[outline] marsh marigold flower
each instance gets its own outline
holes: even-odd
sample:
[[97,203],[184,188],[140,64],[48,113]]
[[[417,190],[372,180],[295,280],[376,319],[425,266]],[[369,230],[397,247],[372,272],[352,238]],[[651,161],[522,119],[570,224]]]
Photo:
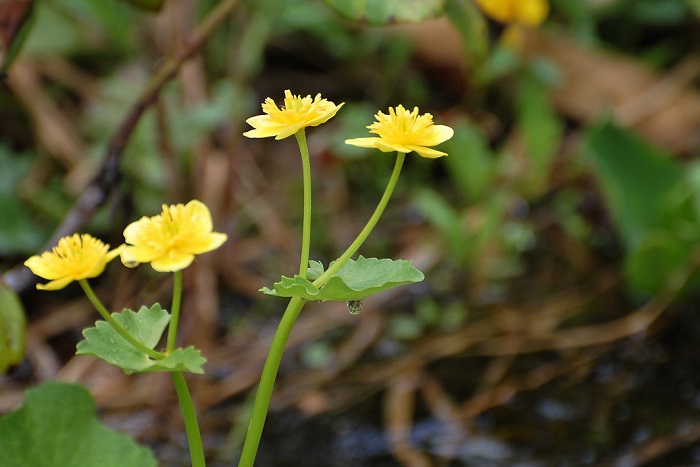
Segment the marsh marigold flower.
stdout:
[[255,129],[246,132],[242,135],[251,138],[262,138],[274,136],[278,140],[286,138],[296,133],[302,128],[320,125],[333,117],[344,104],[337,105],[323,98],[318,94],[312,99],[310,95],[303,97],[293,95],[290,91],[286,89],[283,107],[279,108],[272,98],[267,97],[261,108],[266,114],[252,117],[245,121]]
[[519,24],[531,27],[539,26],[545,19],[548,13],[549,7],[547,0],[475,0],[484,13],[499,22],[506,24]]
[[344,140],[346,144],[362,147],[379,149],[384,152],[398,151],[404,153],[415,152],[425,158],[435,158],[448,155],[446,153],[432,149],[432,147],[450,139],[455,134],[451,127],[443,125],[434,125],[432,115],[428,113],[420,115],[417,106],[410,112],[401,105],[395,108],[389,108],[389,114],[385,114],[380,111],[375,115],[376,121],[367,127],[371,132],[379,136]]
[[33,256],[24,263],[34,274],[50,281],[46,284],[38,284],[36,288],[46,290],[58,290],[63,288],[71,282],[84,279],[96,277],[102,273],[107,263],[119,254],[121,247],[110,251],[108,245],[88,234],[75,234],[60,239],[57,246],[50,251],[45,252],[40,255]]
[[121,252],[121,259],[124,264],[131,267],[139,263],[150,263],[154,270],[164,272],[171,272],[181,270],[189,266],[196,255],[211,251],[219,247],[227,238],[226,234],[213,232],[212,219],[208,208],[201,201],[193,200],[186,204],[163,205],[161,214],[151,217],[143,217],[127,226],[124,232],[126,245]]
[[523,41],[523,29],[538,27],[546,18],[549,11],[549,5],[547,0],[475,0],[485,14],[497,21],[506,24],[507,26],[501,37],[502,43],[514,49],[520,49]]

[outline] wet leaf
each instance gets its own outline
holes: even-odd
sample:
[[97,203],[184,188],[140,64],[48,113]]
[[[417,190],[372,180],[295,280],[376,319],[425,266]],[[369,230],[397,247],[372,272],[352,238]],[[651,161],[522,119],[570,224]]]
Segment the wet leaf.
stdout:
[[444,11],[444,0],[324,0],[328,5],[346,18],[371,24],[382,25],[400,22],[418,22],[441,15]]
[[[138,372],[185,371],[200,374],[204,373],[202,366],[206,361],[201,352],[193,347],[178,349],[164,359],[156,360],[141,352],[120,336],[109,323],[100,320],[95,323],[95,327],[83,330],[84,340],[78,343],[76,355],[89,355],[103,360],[122,369],[127,374]],[[157,304],[149,308],[143,307],[136,313],[126,308],[122,313],[113,313],[112,317],[130,333],[136,339],[150,349],[154,349],[160,340],[162,335],[170,320],[170,315]]]
[[16,411],[0,418],[0,466],[54,467],[59,466],[94,467],[111,467],[134,466],[147,467],[156,466],[156,460],[148,448],[140,446],[127,436],[105,428],[96,417],[93,399],[86,389],[77,385],[55,382],[50,382],[27,391],[24,405]]
[[[265,288],[261,289],[262,293],[284,297],[298,297],[310,300],[333,300],[342,301],[359,300],[379,292],[398,286],[422,281],[424,277],[423,273],[411,266],[411,261],[372,258],[368,259],[360,256],[357,261],[349,260],[324,286],[319,289],[308,280],[297,275],[292,278],[283,276],[280,282],[274,284],[273,289]],[[317,262],[311,262],[308,275],[309,279],[314,280],[323,273],[323,266]]]

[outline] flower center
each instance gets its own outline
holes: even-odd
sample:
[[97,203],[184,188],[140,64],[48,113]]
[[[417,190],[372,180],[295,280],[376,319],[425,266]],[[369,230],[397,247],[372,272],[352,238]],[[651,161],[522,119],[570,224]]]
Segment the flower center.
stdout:
[[397,144],[408,145],[420,145],[420,143],[430,138],[433,134],[433,122],[431,114],[418,115],[418,110],[417,106],[411,113],[402,106],[398,106],[395,111],[392,107],[388,116],[380,112],[376,115],[377,121],[368,127],[372,133],[374,133],[386,140]]

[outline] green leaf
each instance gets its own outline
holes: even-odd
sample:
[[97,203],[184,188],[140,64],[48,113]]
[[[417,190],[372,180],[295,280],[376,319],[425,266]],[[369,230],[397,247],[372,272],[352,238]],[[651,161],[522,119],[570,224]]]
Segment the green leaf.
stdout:
[[522,84],[518,96],[518,125],[524,141],[528,159],[528,175],[525,188],[527,193],[533,196],[539,196],[547,189],[553,160],[560,145],[563,131],[563,125],[559,117],[554,110],[550,101],[550,89],[541,82],[533,77],[528,77]]
[[24,357],[26,336],[25,315],[21,302],[16,294],[4,284],[0,283],[0,374],[4,372],[9,366],[19,364]]
[[[78,343],[76,354],[81,355],[89,355],[101,359],[122,369],[127,374],[138,372],[184,371],[200,374],[204,373],[202,366],[206,361],[201,352],[193,347],[178,349],[164,359],[156,360],[141,352],[118,334],[109,323],[99,320],[94,327],[83,330],[84,340]],[[160,340],[162,335],[170,320],[170,315],[157,304],[149,308],[143,307],[136,313],[126,308],[121,314],[117,313],[111,314],[115,321],[121,325],[137,340],[150,349],[154,349]]]
[[462,37],[462,45],[466,54],[466,58],[471,67],[477,68],[482,64],[487,55],[489,46],[488,25],[483,15],[473,1],[455,0],[446,0],[445,12],[454,26]]
[[162,0],[126,0],[127,2],[135,7],[148,12],[158,12],[162,8],[164,1]]
[[353,20],[366,22],[370,24],[382,25],[400,22],[418,22],[441,15],[445,9],[444,0],[325,0],[326,4],[345,17]]
[[687,265],[699,240],[700,225],[697,211],[693,203],[696,193],[692,185],[692,176],[687,176],[684,166],[669,156],[651,147],[630,133],[608,123],[591,130],[589,141],[589,152],[607,203],[616,221],[627,251],[625,268],[626,278],[634,290],[650,293],[658,292],[673,272]]
[[1,11],[3,18],[2,30],[0,36],[0,70],[6,71],[10,65],[18,55],[28,35],[33,23],[33,11],[34,1],[26,1],[4,2]]
[[616,218],[626,245],[632,248],[638,247],[644,235],[653,230],[667,228],[667,200],[669,196],[683,180],[683,167],[668,155],[652,148],[630,133],[610,124],[604,124],[592,130],[588,140],[589,153],[595,166],[599,181],[613,214]]
[[[360,256],[357,261],[350,260],[320,289],[315,286],[308,280],[297,275],[292,278],[282,277],[281,281],[274,284],[273,289],[263,288],[259,290],[265,294],[283,297],[298,297],[310,300],[335,300],[340,301],[359,300],[384,290],[398,286],[422,281],[424,277],[423,273],[412,267],[410,261],[372,258],[368,259]],[[323,272],[321,263],[311,261],[309,271],[309,277],[313,280]]]
[[115,467],[132,466],[147,467],[156,466],[156,460],[148,448],[140,446],[127,436],[105,428],[96,417],[93,399],[85,388],[77,385],[55,382],[49,382],[26,392],[24,405],[16,411],[0,418],[0,466],[17,467],[23,466],[42,467],[70,466],[75,467]]

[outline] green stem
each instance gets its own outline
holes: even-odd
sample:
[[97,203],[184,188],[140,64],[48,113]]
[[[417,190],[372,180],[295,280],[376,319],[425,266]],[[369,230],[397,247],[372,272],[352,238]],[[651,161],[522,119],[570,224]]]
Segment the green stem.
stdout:
[[105,321],[107,321],[117,333],[133,346],[141,352],[159,361],[167,356],[160,352],[150,349],[137,340],[113,318],[109,312],[99,299],[85,278],[78,281],[89,300]]
[[189,446],[191,462],[192,467],[205,467],[206,465],[201,437],[194,406],[185,378],[182,372],[176,371],[170,372],[175,388],[181,408],[185,425]]
[[319,288],[338,272],[356,252],[364,242],[372,231],[383,213],[392,195],[401,171],[405,157],[404,153],[398,152],[394,168],[384,193],[374,212],[363,229],[354,241],[340,257],[320,276],[312,284]]
[[263,369],[252,412],[251,418],[238,467],[252,467],[256,457],[266,417],[269,407],[276,377],[287,342],[295,322],[306,302],[298,297],[294,297],[290,301],[284,313],[274,337]]
[[307,270],[309,266],[310,246],[311,218],[312,185],[311,178],[310,157],[304,127],[295,134],[299,147],[302,161],[303,179],[303,209],[302,240],[301,255],[299,273],[299,277],[306,278]]
[[167,354],[171,354],[175,349],[177,338],[178,326],[180,313],[182,292],[183,276],[182,270],[174,271],[173,280],[173,295],[171,307],[171,317],[168,330],[166,349]]

